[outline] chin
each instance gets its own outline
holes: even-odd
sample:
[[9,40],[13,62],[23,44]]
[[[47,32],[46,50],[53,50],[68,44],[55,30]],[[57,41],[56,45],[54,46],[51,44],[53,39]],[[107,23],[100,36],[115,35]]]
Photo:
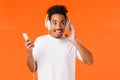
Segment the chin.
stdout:
[[61,36],[63,35],[57,35],[54,37],[59,38],[63,37]]
[[56,38],[61,38],[63,36],[56,36]]

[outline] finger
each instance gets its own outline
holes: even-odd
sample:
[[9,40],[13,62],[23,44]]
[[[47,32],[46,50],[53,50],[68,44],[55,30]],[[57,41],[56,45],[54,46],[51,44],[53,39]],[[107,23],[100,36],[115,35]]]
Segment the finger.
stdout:
[[72,30],[74,30],[74,28],[72,24],[71,23],[69,29]]
[[31,44],[27,46],[26,45],[26,49],[31,49],[35,46],[33,44]]
[[71,33],[71,37],[75,38],[75,34],[76,36],[74,26],[71,24],[70,23]]
[[33,45],[31,41],[27,41],[25,44],[25,48],[26,47],[30,45]]
[[26,42],[30,41],[28,38]]
[[74,28],[72,24],[70,25],[72,30],[74,30]]
[[71,23],[69,29],[73,34],[75,32],[74,29],[73,25]]
[[28,44],[26,45],[29,45],[33,43],[30,41],[26,43]]
[[27,45],[33,43],[29,40],[27,40],[26,43]]
[[30,40],[28,38],[27,41],[26,40],[25,45],[27,45]]

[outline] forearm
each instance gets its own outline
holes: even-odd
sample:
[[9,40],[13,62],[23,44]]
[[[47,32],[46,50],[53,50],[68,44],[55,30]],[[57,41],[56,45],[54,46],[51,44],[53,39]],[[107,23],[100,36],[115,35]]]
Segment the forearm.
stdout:
[[73,39],[72,42],[78,50],[81,56],[84,63],[88,64],[92,64],[93,62],[93,58],[91,52],[84,47],[77,39]]
[[34,60],[33,57],[33,55],[32,54],[28,54],[27,57],[27,65],[29,68],[31,72],[35,72],[37,69],[37,65]]

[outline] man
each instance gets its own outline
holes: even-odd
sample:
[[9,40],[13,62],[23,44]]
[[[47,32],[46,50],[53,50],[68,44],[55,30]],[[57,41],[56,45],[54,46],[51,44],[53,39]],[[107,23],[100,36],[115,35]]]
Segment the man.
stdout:
[[26,44],[26,49],[28,54],[27,55],[27,64],[29,68],[32,72],[35,72],[38,68],[38,80],[75,80],[75,68],[76,58],[77,58],[83,62],[90,65],[91,64],[93,63],[92,55],[77,39],[75,35],[75,31],[73,26],[69,22],[68,28],[69,26],[70,31],[70,35],[64,35],[64,32],[68,21],[69,21],[67,16],[66,13],[68,12],[65,6],[61,5],[57,5],[50,7],[47,12],[48,15],[47,18],[49,21],[48,27],[49,25],[50,27],[50,33],[47,35],[41,36],[37,38],[34,44],[29,40],[26,41],[25,46]]

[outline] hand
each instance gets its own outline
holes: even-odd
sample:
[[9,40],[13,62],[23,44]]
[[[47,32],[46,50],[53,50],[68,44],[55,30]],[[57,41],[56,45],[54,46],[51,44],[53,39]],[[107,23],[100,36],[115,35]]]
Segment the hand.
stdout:
[[32,42],[29,40],[28,39],[25,43],[25,45],[27,52],[29,55],[32,54],[32,50],[34,46]]
[[72,24],[69,25],[70,35],[68,37],[69,40],[72,41],[76,39],[75,29],[74,28]]

